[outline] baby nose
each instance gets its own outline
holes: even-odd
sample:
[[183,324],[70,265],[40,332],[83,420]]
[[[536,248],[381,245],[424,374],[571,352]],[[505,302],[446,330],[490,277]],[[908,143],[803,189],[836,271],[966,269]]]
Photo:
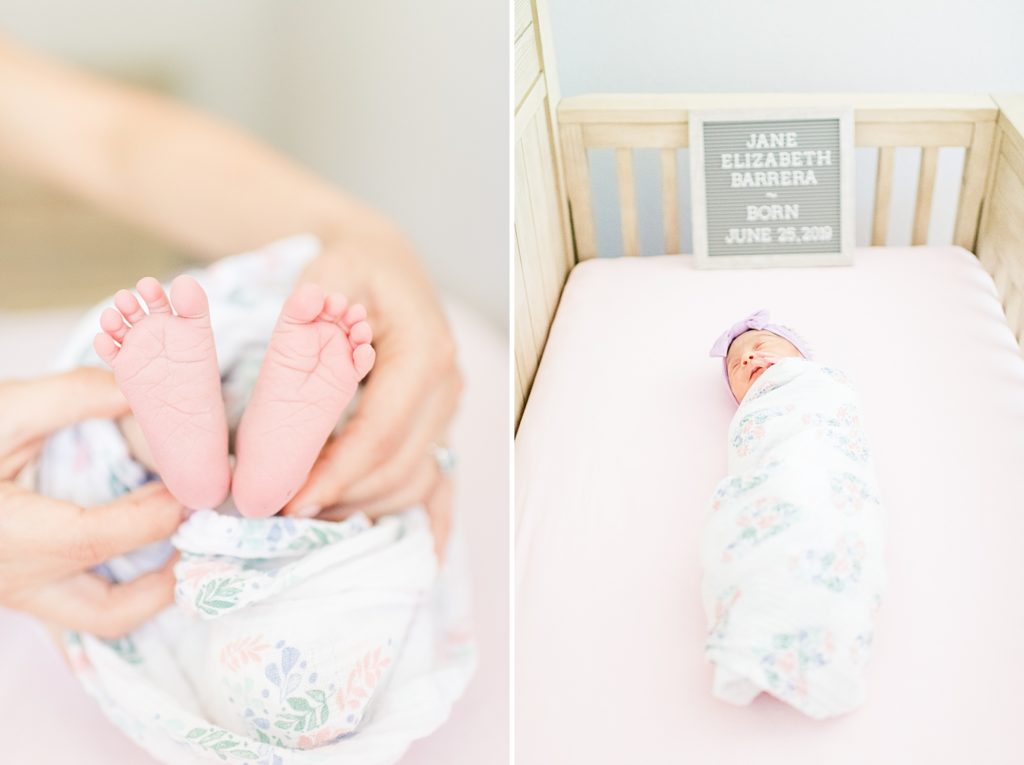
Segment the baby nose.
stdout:
[[747,359],[744,359],[743,364],[744,365],[748,364],[748,360],[753,360],[754,356],[753,354],[750,354]]

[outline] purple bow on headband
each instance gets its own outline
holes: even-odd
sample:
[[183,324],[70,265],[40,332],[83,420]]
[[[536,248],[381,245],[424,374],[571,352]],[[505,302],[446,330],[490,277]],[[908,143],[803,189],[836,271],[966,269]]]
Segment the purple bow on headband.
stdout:
[[733,340],[740,335],[749,330],[767,330],[791,342],[804,357],[810,359],[811,354],[806,342],[793,331],[787,327],[769,322],[769,309],[759,309],[741,321],[735,324],[717,339],[711,349],[710,357],[723,357],[723,370],[727,388],[732,392],[729,382],[728,369],[726,361],[727,354]]

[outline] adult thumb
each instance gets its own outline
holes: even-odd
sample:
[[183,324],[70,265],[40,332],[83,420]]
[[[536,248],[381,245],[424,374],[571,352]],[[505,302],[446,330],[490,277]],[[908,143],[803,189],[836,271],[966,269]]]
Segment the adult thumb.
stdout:
[[169,537],[174,533],[185,517],[186,509],[167,490],[162,483],[152,482],[109,503],[86,509],[79,515],[80,521],[76,530],[79,549],[83,549],[92,566],[149,544]]

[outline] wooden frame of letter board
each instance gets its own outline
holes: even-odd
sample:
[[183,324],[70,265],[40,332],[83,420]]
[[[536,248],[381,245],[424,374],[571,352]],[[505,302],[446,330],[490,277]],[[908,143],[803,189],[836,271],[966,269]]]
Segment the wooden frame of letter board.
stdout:
[[[689,113],[689,135],[694,265],[698,268],[740,268],[851,265],[853,261],[854,239],[854,122],[852,109],[774,108],[770,109],[695,111]],[[706,122],[729,122],[795,120],[838,119],[840,128],[840,217],[841,225],[840,252],[836,254],[790,254],[718,256],[712,257],[708,254],[703,127]]]

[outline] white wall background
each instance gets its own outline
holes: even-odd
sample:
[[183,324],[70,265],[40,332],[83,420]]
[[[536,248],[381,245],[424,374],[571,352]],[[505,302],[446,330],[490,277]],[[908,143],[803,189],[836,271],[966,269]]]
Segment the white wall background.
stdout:
[[507,327],[508,262],[509,14],[505,1],[391,0],[376,3],[254,0],[176,0],[172,3],[153,0],[0,0],[0,33],[69,62],[111,71],[154,72],[172,81],[178,97],[206,111],[228,119],[392,215],[417,244],[439,287],[481,311],[501,330]]
[[[594,92],[1024,92],[1024,3],[1019,0],[784,0],[773,2],[738,0],[711,2],[669,0],[550,0],[556,55],[563,96]],[[599,242],[603,255],[621,253],[616,215],[617,196],[612,156],[592,155]],[[918,162],[916,150],[897,150],[890,244],[909,244]],[[930,243],[950,242],[963,150],[941,151]],[[643,252],[662,252],[656,157],[640,155],[637,170]],[[859,246],[868,242],[876,152],[859,149],[856,166]],[[688,222],[688,167],[684,160],[680,165],[680,190]],[[688,224],[682,249],[691,251]]]

